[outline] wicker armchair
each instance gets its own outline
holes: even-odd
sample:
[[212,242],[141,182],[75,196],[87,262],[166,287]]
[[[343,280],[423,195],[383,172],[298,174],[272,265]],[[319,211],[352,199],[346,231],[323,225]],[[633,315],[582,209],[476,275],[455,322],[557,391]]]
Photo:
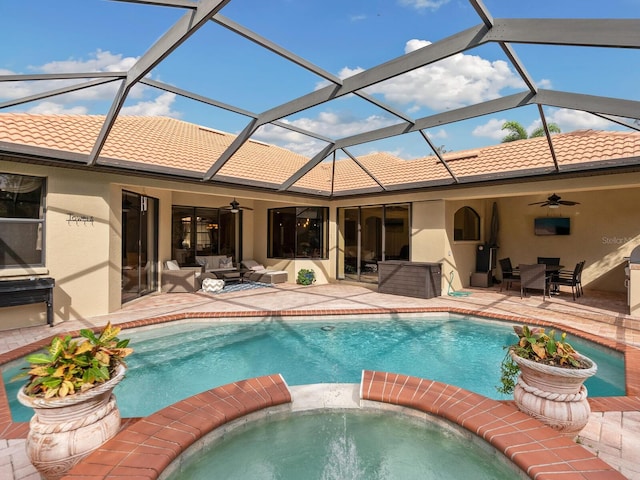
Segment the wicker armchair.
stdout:
[[200,286],[199,281],[197,277],[202,273],[202,267],[179,267],[176,261],[165,262],[165,267],[162,272],[161,285],[161,291],[164,293],[191,293],[199,290]]
[[543,291],[543,299],[545,299],[549,291],[549,278],[546,274],[546,265],[541,263],[542,264],[535,264],[531,265],[523,264],[519,265],[521,290],[521,298],[523,298],[526,294],[527,289],[535,289]]

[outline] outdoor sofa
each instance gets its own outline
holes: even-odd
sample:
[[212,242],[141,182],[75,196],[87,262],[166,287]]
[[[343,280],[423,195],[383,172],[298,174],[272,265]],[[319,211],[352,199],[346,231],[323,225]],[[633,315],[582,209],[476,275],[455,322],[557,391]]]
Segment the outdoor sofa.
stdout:
[[250,260],[242,260],[241,265],[247,270],[244,274],[244,279],[249,281],[272,284],[285,283],[288,279],[288,272],[283,270],[269,270],[254,260],[248,259]]

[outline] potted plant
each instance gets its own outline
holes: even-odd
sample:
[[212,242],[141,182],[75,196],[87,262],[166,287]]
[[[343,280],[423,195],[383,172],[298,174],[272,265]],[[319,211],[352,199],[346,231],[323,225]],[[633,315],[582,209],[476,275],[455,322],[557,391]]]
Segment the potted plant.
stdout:
[[118,340],[120,329],[108,323],[97,336],[91,329],[80,330],[81,339],[73,339],[70,335],[53,338],[46,351],[29,355],[26,360],[31,366],[13,379],[28,377],[28,382],[18,391],[18,399],[23,405],[33,408],[35,413],[30,423],[30,429],[27,439],[27,453],[32,463],[46,479],[58,479],[83,458],[115,435],[120,427],[120,414],[112,391],[123,378],[126,370],[125,357],[133,352],[128,346],[129,340]]
[[303,285],[309,285],[315,282],[315,271],[312,269],[299,269],[297,277],[297,283]]
[[591,359],[578,353],[566,340],[566,332],[557,338],[553,329],[547,334],[543,328],[516,327],[514,328],[519,340],[514,344],[506,347],[507,353],[501,365],[501,383],[497,391],[507,394],[513,393],[515,402],[519,409],[566,435],[574,436],[586,425],[590,412],[584,380],[596,374],[597,366]]

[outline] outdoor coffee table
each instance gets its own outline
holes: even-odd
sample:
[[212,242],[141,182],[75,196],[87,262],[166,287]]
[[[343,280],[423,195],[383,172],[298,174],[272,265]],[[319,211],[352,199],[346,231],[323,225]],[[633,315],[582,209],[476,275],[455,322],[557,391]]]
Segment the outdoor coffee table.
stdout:
[[227,283],[237,282],[242,283],[243,281],[243,277],[240,273],[239,271],[232,271],[230,272],[221,273],[221,275],[222,279]]

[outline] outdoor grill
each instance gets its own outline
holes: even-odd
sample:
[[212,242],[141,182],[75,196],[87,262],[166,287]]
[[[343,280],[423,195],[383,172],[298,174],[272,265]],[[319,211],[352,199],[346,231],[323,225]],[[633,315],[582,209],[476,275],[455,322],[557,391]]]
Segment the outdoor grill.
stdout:
[[627,305],[629,309],[629,314],[634,315],[640,306],[636,304],[640,299],[637,298],[640,285],[633,285],[633,281],[638,282],[640,279],[640,259],[640,245],[634,248],[628,258],[628,263],[625,269],[625,285],[627,289]]
[[44,302],[46,304],[47,320],[47,324],[52,327],[53,325],[53,289],[55,285],[55,279],[47,277],[10,280],[4,280],[0,281],[0,307],[7,307]]

